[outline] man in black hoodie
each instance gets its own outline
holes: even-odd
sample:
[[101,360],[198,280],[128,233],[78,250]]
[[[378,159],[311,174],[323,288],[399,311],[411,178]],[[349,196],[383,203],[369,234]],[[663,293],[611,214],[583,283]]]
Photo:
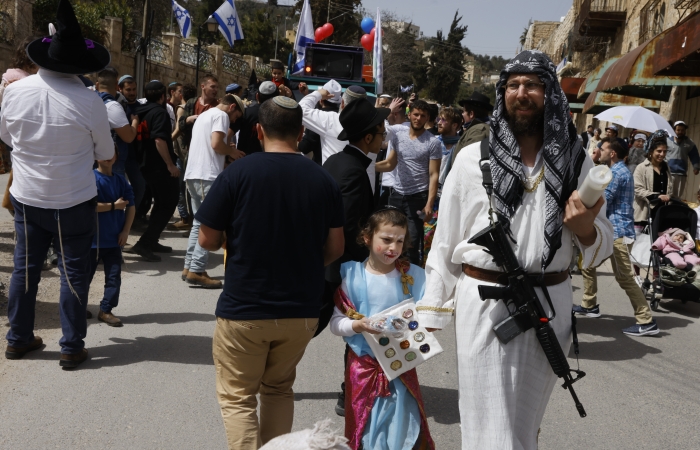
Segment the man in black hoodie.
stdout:
[[148,227],[137,243],[132,247],[131,252],[140,255],[147,261],[161,261],[161,257],[154,253],[170,253],[173,248],[164,246],[158,243],[160,235],[168,223],[177,205],[179,197],[179,171],[174,163],[175,159],[172,137],[172,129],[170,117],[164,105],[166,97],[166,86],[158,81],[151,81],[145,87],[146,104],[138,108],[138,113],[140,120],[137,139],[139,143],[139,151],[143,157],[144,164],[142,172],[151,190],[154,200]]

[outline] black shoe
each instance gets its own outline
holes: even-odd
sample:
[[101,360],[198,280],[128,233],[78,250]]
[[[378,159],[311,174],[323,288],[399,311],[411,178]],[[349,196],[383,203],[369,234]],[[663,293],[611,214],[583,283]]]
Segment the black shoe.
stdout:
[[345,394],[346,393],[342,392],[338,394],[338,400],[336,405],[335,406],[335,410],[336,414],[342,417],[346,416],[345,415],[344,409],[345,403]]
[[172,247],[161,245],[163,244],[156,243],[152,245],[151,246],[151,251],[158,253],[172,253]]
[[93,318],[93,314],[88,310],[86,310],[86,319],[90,319]]
[[145,261],[152,262],[161,262],[161,257],[153,253],[153,251],[142,243],[139,242],[132,247],[131,252],[137,254],[142,257]]

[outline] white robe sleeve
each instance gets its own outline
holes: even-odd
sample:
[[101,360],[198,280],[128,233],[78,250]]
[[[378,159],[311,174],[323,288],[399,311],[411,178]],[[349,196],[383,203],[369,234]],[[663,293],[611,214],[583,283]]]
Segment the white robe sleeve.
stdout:
[[316,105],[321,99],[321,94],[316,91],[301,99],[299,102],[303,112],[303,125],[307,128],[316,133],[322,135],[326,135],[328,131],[334,129],[335,125],[338,121],[338,113],[330,111],[323,111],[316,109]]
[[335,308],[329,324],[330,328],[332,334],[345,337],[353,336],[357,334],[352,328],[352,324],[353,320],[348,317],[341,312],[336,306]]
[[[454,313],[455,301],[455,288],[462,273],[461,254],[455,257],[455,250],[460,243],[469,237],[464,235],[473,225],[478,214],[482,213],[482,205],[477,202],[471,202],[469,188],[462,182],[474,176],[469,170],[468,164],[460,164],[456,162],[443,187],[440,203],[438,223],[425,269],[426,275],[426,285],[424,297],[417,304],[416,310],[422,325],[428,328],[442,329],[449,323]],[[456,160],[464,160],[470,152],[460,152]],[[476,163],[473,169],[480,170]]]
[[[607,217],[606,211],[607,203],[603,204],[594,222],[597,234],[594,243],[588,247],[581,244],[577,236],[573,235],[574,242],[581,251],[582,255],[581,268],[586,269],[597,267],[612,254],[613,249],[614,233],[613,226]],[[578,187],[580,188],[589,172],[595,165],[590,158],[586,158],[583,164],[579,178]]]

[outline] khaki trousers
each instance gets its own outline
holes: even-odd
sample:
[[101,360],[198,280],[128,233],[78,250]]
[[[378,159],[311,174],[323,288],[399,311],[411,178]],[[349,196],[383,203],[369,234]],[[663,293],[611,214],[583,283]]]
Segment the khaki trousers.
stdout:
[[668,195],[674,196],[680,199],[684,198],[687,176],[669,174],[669,185],[667,191]]
[[[633,268],[629,254],[632,244],[625,244],[622,237],[614,240],[613,252],[610,258],[615,278],[619,285],[627,294],[634,310],[637,323],[644,324],[651,322],[652,318],[649,307],[642,291],[635,281]],[[597,303],[597,283],[596,268],[582,270],[584,282],[584,288],[582,302],[582,306],[586,308],[593,308]]]
[[[216,388],[229,448],[237,450],[255,450],[277,436],[291,432],[293,421],[294,403],[292,386],[295,380],[297,366],[318,325],[318,318],[240,321],[217,318],[213,344],[213,355],[216,371]],[[260,396],[260,422],[256,414],[258,392]]]

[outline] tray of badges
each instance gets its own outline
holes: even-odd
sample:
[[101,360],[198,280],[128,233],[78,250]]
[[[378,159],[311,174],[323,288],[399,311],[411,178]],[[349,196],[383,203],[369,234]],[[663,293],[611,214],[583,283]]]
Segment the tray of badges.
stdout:
[[[362,333],[389,381],[414,368],[442,352],[443,350],[436,338],[421,325],[415,309],[415,304],[412,298],[404,301],[369,318],[376,325],[375,329],[384,330],[378,334]],[[397,331],[396,325],[404,324],[403,331]]]

